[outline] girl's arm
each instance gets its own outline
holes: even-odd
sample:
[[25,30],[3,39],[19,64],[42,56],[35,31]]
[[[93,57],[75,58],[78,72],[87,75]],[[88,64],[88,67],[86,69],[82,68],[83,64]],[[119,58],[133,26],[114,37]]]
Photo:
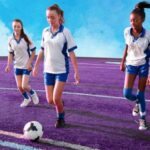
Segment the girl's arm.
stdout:
[[78,83],[79,85],[80,79],[78,68],[77,60],[74,52],[72,51],[73,52],[69,52],[69,55],[74,69],[74,74],[75,82],[76,86]]
[[10,72],[10,65],[12,64],[13,60],[13,54],[11,53],[9,53],[8,58],[7,65],[5,69],[5,72]]
[[120,68],[121,71],[125,71],[125,63],[127,54],[128,46],[127,44],[126,47],[125,46],[123,57],[121,61]]
[[44,51],[42,50],[41,49],[37,57],[33,70],[33,76],[37,76],[39,67],[39,65],[44,56]]
[[[147,80],[147,85],[150,85],[150,65],[149,67],[149,74]],[[149,61],[149,63],[150,63],[150,62]]]
[[32,63],[34,59],[35,55],[35,51],[36,50],[32,51],[31,55],[28,61],[26,66],[28,70],[32,70]]
[[147,80],[147,85],[150,85],[150,73]]

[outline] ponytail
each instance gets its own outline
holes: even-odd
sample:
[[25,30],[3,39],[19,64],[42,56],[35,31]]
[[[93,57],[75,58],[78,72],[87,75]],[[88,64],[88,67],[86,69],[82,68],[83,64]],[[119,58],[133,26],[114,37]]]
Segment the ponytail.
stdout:
[[140,3],[136,4],[135,8],[139,9],[150,8],[150,3],[149,3],[145,1],[141,2],[138,2]]
[[132,9],[134,10],[130,13],[137,14],[140,16],[142,16],[140,17],[144,20],[143,21],[145,20],[145,15],[146,17],[144,9],[146,8],[150,8],[150,3],[146,2],[147,1],[144,1],[137,3],[135,7],[135,9]]

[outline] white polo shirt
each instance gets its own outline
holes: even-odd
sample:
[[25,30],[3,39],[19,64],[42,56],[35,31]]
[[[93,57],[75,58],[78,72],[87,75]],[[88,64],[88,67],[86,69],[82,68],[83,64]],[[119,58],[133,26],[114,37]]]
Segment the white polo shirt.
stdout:
[[133,28],[129,27],[125,29],[124,32],[125,41],[128,46],[128,48],[126,60],[126,64],[129,65],[138,66],[142,65],[146,63],[148,63],[150,55],[150,32],[146,30],[143,28],[141,33],[138,38],[134,39],[136,38],[132,35],[132,29]]
[[75,50],[77,47],[71,34],[69,30],[62,25],[61,24],[57,32],[53,33],[51,31],[50,27],[45,28],[43,31],[41,45],[42,50],[44,50],[44,72],[57,74],[62,73],[68,73],[69,71],[69,64],[68,55],[67,53]]
[[16,40],[13,34],[9,39],[8,44],[8,49],[10,54],[11,52],[14,56],[14,68],[25,69],[26,69],[26,65],[30,57],[30,52],[35,50],[36,48],[33,43],[29,45],[27,43],[24,39],[25,38],[20,38],[20,40]]

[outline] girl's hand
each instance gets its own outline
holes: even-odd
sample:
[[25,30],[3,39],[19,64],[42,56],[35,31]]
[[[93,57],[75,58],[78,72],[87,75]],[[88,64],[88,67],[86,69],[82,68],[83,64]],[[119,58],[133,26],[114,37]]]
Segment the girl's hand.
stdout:
[[27,70],[31,71],[32,70],[32,66],[31,63],[27,63],[27,64],[26,66]]
[[33,70],[32,74],[35,78],[38,74],[38,67],[34,67]]
[[120,71],[125,71],[125,64],[121,62],[120,67]]
[[10,72],[10,66],[8,64],[5,69],[5,72],[8,72],[6,73]]
[[147,81],[147,85],[150,85],[150,76],[149,74]]
[[75,73],[74,76],[75,81],[74,84],[77,85],[80,83],[80,78],[79,73]]

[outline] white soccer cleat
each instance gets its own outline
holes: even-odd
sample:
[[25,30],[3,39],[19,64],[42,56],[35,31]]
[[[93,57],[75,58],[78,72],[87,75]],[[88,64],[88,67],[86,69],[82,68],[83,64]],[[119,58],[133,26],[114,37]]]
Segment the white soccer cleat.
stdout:
[[20,107],[27,107],[31,101],[30,97],[29,99],[24,99],[24,100],[20,105]]
[[139,114],[139,106],[140,105],[136,104],[133,109],[132,112],[132,116],[138,116]]
[[144,119],[140,119],[139,122],[139,130],[147,130],[147,128],[148,128],[146,124],[146,120]]
[[32,95],[31,96],[32,99],[34,104],[37,105],[39,102],[39,97],[38,97],[36,92],[34,90],[34,94]]

